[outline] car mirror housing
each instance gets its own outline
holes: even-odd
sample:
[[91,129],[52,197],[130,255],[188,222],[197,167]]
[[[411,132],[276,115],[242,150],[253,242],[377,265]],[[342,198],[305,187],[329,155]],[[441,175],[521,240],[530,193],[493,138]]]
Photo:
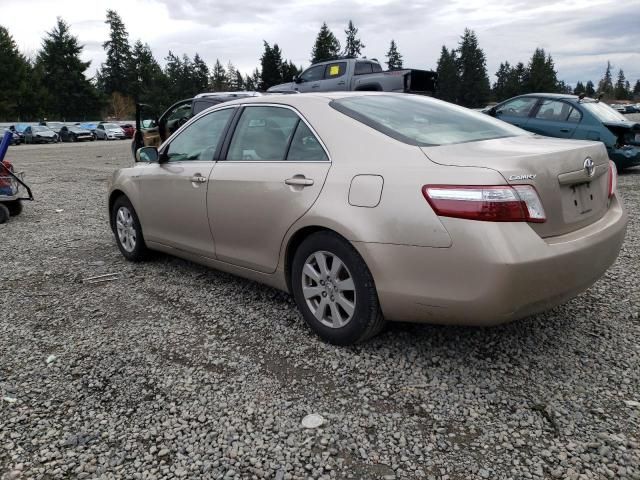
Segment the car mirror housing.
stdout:
[[495,106],[491,108],[490,108],[487,113],[491,116],[496,117],[498,113],[498,111],[496,107]]
[[301,77],[297,76],[294,76],[293,79],[294,82],[298,84],[303,82],[301,81],[303,81]]
[[147,146],[140,148],[136,152],[136,162],[155,163],[159,163],[159,155],[158,151],[156,147]]

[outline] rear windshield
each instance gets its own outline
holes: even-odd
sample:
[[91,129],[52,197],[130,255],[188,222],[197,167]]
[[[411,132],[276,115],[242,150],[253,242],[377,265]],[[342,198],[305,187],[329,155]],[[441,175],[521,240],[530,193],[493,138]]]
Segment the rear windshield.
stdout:
[[391,137],[408,144],[420,146],[434,146],[477,141],[529,134],[525,131],[482,114],[445,102],[417,95],[396,94],[398,95],[378,95],[356,96],[334,100],[329,104],[337,110]]
[[582,104],[585,109],[592,113],[595,117],[604,122],[609,121],[624,121],[628,120],[625,116],[604,103],[598,102],[584,102]]

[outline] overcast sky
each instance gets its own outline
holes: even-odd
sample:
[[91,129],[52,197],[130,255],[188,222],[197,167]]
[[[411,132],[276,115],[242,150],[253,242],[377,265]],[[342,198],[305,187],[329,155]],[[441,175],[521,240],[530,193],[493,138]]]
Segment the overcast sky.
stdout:
[[579,80],[592,80],[597,83],[610,59],[616,71],[621,67],[632,84],[640,77],[640,0],[448,0],[342,0],[338,1],[290,0],[110,0],[106,1],[68,0],[0,0],[0,24],[8,28],[21,49],[30,56],[38,50],[44,33],[53,27],[57,16],[64,18],[85,48],[83,57],[93,62],[87,73],[91,75],[105,58],[102,44],[108,36],[108,27],[104,23],[106,6],[118,11],[125,23],[132,43],[139,38],[150,45],[157,59],[163,64],[168,51],[193,56],[197,51],[210,66],[218,58],[225,64],[230,60],[245,74],[257,66],[263,49],[262,40],[279,44],[286,58],[307,67],[312,46],[323,20],[342,42],[349,18],[353,20],[365,45],[364,55],[383,60],[391,38],[396,40],[406,67],[434,69],[442,46],[455,47],[465,26],[475,30],[486,54],[489,74],[493,75],[502,61],[527,62],[536,47],[541,47],[553,55],[560,78],[572,84]]

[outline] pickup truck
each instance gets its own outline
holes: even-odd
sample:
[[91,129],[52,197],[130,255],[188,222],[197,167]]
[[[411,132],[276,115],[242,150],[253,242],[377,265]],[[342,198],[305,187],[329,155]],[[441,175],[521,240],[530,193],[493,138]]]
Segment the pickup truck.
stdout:
[[348,58],[317,63],[310,66],[298,76],[294,77],[293,82],[277,85],[266,90],[271,93],[296,91],[301,93],[310,92],[335,91],[381,91],[411,93],[425,94],[429,95],[434,93],[437,85],[437,73],[432,71],[409,69],[383,71],[381,66],[375,59]]

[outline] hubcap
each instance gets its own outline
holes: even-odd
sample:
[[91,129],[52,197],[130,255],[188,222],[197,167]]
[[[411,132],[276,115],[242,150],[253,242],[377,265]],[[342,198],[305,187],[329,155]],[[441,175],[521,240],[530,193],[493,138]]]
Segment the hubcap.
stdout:
[[123,206],[118,209],[116,220],[116,227],[119,241],[122,246],[127,252],[131,252],[135,249],[136,243],[136,231],[134,225],[134,220],[130,210],[127,207]]
[[310,255],[305,262],[302,272],[302,291],[307,304],[315,318],[323,324],[331,328],[339,328],[345,326],[352,318],[355,312],[356,298],[355,285],[351,274],[344,263],[335,254],[325,251],[319,251]]

